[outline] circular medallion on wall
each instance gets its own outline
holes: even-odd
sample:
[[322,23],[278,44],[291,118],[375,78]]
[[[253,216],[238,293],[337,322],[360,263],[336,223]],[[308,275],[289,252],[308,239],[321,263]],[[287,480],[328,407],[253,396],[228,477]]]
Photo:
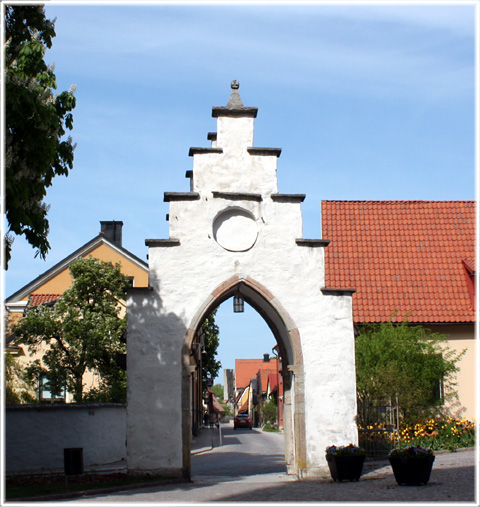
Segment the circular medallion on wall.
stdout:
[[216,241],[220,246],[229,251],[237,252],[246,251],[253,247],[256,241],[258,234],[258,228],[253,214],[248,211],[241,208],[228,208],[218,214],[213,223],[213,234]]

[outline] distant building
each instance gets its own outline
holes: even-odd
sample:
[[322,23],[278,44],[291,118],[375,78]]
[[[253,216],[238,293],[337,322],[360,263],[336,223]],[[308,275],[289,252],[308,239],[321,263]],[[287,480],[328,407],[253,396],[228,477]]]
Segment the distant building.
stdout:
[[268,399],[269,395],[274,395],[278,402],[282,407],[279,406],[279,413],[281,417],[279,421],[279,426],[283,426],[283,383],[280,372],[281,368],[280,361],[276,358],[271,358],[268,354],[264,354],[264,359],[235,359],[235,402],[234,402],[235,414],[241,412],[247,412],[257,426],[260,422],[260,412],[255,408],[260,406]]
[[224,400],[228,402],[233,402],[235,395],[235,377],[233,369],[224,369]]

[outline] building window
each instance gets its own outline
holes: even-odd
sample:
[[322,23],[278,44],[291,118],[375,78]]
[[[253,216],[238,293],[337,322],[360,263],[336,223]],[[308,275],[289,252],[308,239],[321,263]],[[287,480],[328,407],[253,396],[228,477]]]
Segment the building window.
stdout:
[[64,386],[60,395],[52,395],[49,381],[47,375],[41,374],[38,381],[38,394],[40,402],[57,403],[66,401],[66,390]]
[[436,401],[440,401],[442,405],[444,402],[444,382],[443,378],[440,378],[434,385],[433,390],[434,398]]

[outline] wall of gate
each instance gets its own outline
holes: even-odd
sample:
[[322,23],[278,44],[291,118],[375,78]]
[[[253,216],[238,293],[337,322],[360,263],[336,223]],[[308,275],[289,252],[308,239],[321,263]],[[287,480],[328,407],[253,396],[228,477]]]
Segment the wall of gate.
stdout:
[[5,411],[5,462],[7,474],[19,474],[64,473],[64,448],[83,448],[83,464],[85,470],[104,470],[125,468],[126,456],[126,404],[63,404],[61,405],[23,405],[7,407]]
[[127,387],[128,415],[127,420],[128,468],[131,473],[157,473],[171,477],[190,477],[191,400],[192,350],[195,334],[208,312],[229,297],[241,296],[259,312],[269,325],[281,349],[289,387],[285,395],[286,468],[300,477],[321,474],[326,469],[325,446],[357,443],[354,339],[352,313],[352,288],[325,287],[324,252],[329,240],[303,238],[301,205],[306,195],[278,193],[277,162],[281,148],[254,147],[253,136],[257,108],[244,107],[238,93],[238,83],[233,81],[231,95],[226,107],[213,107],[212,116],[217,119],[216,131],[206,134],[211,146],[190,148],[194,168],[185,174],[190,181],[190,192],[164,192],[164,201],[169,203],[169,238],[146,239],[149,250],[149,288],[130,288],[127,298]]

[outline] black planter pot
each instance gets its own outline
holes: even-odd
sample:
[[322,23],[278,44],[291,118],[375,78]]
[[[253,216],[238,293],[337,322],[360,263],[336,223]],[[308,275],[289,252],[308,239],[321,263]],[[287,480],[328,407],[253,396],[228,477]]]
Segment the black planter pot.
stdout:
[[429,480],[435,456],[431,455],[430,456],[418,457],[388,457],[393,470],[396,481],[400,485],[416,485],[427,484]]
[[365,459],[365,455],[349,456],[342,456],[328,455],[327,453],[326,457],[332,478],[335,481],[358,481],[362,473],[363,466]]

